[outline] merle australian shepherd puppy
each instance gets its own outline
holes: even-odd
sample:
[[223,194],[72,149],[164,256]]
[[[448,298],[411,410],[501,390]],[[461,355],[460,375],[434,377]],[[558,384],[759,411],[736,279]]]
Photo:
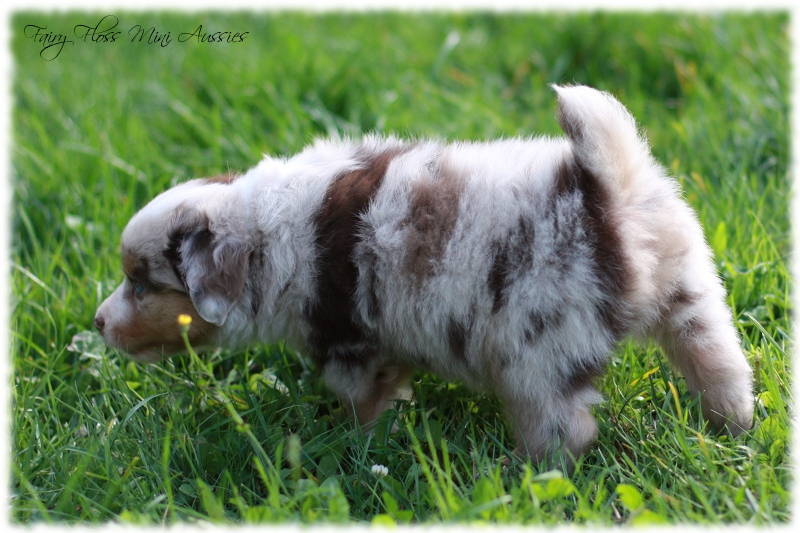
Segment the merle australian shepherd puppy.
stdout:
[[320,140],[290,159],[268,157],[243,175],[188,181],[161,194],[134,216],[122,234],[121,252],[125,280],[99,308],[94,322],[106,341],[139,362],[153,362],[183,349],[177,315],[191,315],[190,341],[199,347],[236,347],[252,341],[273,342],[284,339],[312,357],[327,384],[363,425],[372,421],[397,398],[408,398],[412,370],[419,367],[477,388],[489,388],[503,399],[516,432],[519,452],[535,460],[583,454],[598,432],[589,407],[601,399],[592,380],[602,373],[614,346],[626,336],[655,337],[700,403],[710,426],[737,434],[752,426],[752,373],[743,352],[699,222],[664,169],[654,160],[630,113],[613,97],[585,86],[555,87],[559,102],[558,119],[567,138],[509,139],[491,142],[406,141],[369,135],[361,140]]

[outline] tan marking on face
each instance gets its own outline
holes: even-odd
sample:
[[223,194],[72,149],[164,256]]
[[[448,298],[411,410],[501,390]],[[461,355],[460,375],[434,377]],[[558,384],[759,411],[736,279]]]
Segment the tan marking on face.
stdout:
[[193,306],[189,296],[175,291],[156,292],[146,287],[140,295],[136,295],[130,282],[126,279],[121,287],[105,301],[98,312],[103,313],[106,323],[104,338],[108,343],[130,355],[132,359],[141,362],[155,362],[163,357],[186,351],[185,346],[177,320],[179,315],[184,314],[191,316],[192,320],[188,333],[190,344],[196,347],[207,345],[213,342],[215,332],[218,328],[202,319]]
[[122,269],[126,276],[131,276],[136,266],[136,257],[127,249],[123,247],[121,260],[122,262]]

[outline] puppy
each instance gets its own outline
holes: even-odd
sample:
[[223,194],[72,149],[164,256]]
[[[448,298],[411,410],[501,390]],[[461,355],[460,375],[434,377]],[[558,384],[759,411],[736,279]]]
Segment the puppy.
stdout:
[[700,395],[703,414],[713,427],[737,434],[752,426],[752,373],[741,348],[708,247],[694,212],[681,198],[676,184],[654,160],[630,113],[614,97],[584,86],[558,87],[558,120],[567,138],[510,139],[487,143],[412,142],[369,136],[360,141],[319,141],[290,159],[268,157],[244,175],[188,181],[161,194],[132,218],[122,235],[122,263],[126,279],[99,308],[94,322],[107,343],[141,362],[153,362],[184,349],[176,316],[188,313],[193,319],[188,338],[197,347],[238,347],[251,341],[274,342],[284,338],[312,357],[328,385],[363,425],[372,421],[397,398],[408,398],[411,371],[418,367],[475,387],[493,389],[505,402],[517,434],[519,452],[537,460],[583,454],[598,432],[589,407],[601,399],[592,381],[602,373],[612,350],[625,336],[652,337],[661,343],[671,363],[681,371],[692,394]]

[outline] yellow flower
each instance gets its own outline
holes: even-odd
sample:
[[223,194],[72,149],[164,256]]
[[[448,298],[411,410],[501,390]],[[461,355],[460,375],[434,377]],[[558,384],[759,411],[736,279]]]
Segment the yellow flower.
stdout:
[[179,325],[184,326],[188,326],[190,325],[192,321],[192,317],[188,315],[184,314],[180,314],[178,317],[178,321]]

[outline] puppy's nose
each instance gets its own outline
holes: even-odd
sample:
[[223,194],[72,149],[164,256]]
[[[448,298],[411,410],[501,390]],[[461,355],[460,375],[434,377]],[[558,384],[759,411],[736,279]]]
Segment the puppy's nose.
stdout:
[[105,325],[105,320],[102,316],[98,314],[94,319],[94,324],[97,329],[102,333],[103,329]]

